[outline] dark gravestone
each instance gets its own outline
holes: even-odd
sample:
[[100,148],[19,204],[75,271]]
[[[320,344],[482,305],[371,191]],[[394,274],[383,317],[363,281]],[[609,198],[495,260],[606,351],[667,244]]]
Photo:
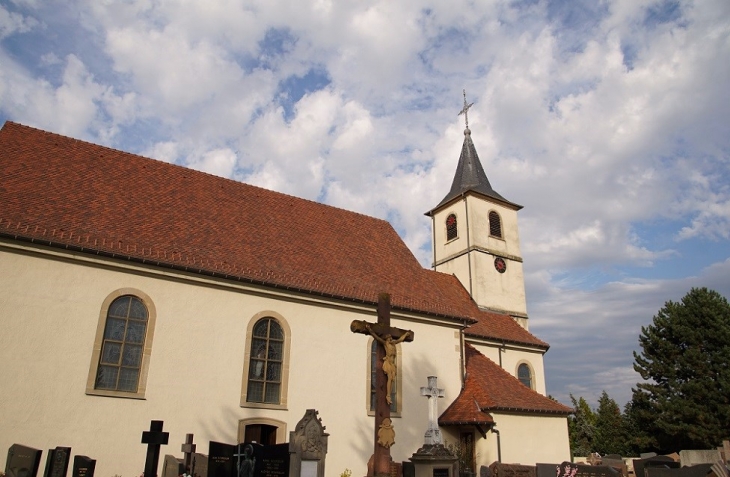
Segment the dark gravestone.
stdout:
[[407,461],[403,461],[402,464],[403,477],[415,477],[415,466],[413,462]]
[[13,444],[8,451],[5,470],[6,477],[36,477],[40,464],[42,451],[37,449],[32,448],[18,444]]
[[93,477],[94,475],[96,460],[85,456],[76,455],[74,458],[72,472],[72,477]]
[[449,477],[449,468],[434,468],[432,472],[433,476],[434,477]]
[[209,446],[207,477],[233,477],[237,475],[236,470],[236,461],[234,456],[237,452],[237,446],[213,441],[210,441]]
[[645,469],[649,467],[672,468],[679,468],[680,464],[668,456],[654,456],[643,459],[634,459],[633,464],[635,477],[645,477]]
[[[479,471],[479,473],[480,477],[492,477],[491,472],[488,466],[482,465],[481,464]],[[556,477],[553,475],[549,477]]]
[[[289,444],[280,444],[268,446],[253,445],[253,455],[255,459],[255,464],[253,468],[253,477],[289,477],[290,461]],[[241,477],[246,477],[242,471]]]
[[536,477],[536,470],[535,466],[531,466],[515,464],[506,464],[495,462],[488,467],[494,477]]
[[651,467],[645,468],[645,475],[648,477],[704,477],[711,472],[712,464],[698,464],[693,466],[688,466],[677,468],[673,468]]
[[557,474],[558,464],[538,463],[536,465],[536,477],[556,477]]
[[48,452],[44,477],[64,477],[66,476],[71,454],[71,448],[67,447],[57,447],[54,449],[50,449]]

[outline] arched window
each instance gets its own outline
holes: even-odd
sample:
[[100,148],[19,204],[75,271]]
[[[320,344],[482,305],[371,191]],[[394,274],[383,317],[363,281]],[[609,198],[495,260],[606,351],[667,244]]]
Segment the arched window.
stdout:
[[275,318],[267,317],[259,320],[254,325],[250,350],[250,354],[246,400],[255,403],[280,404],[281,400],[282,375],[284,344],[284,332]]
[[135,294],[127,294],[129,290],[121,290],[108,297],[102,309],[87,387],[87,393],[123,397],[144,397],[146,372],[150,356],[153,317],[143,299]]
[[[376,365],[377,357],[377,350],[379,343],[375,340],[373,340],[370,349],[370,401],[369,410],[374,413],[376,409],[376,375],[377,369]],[[398,386],[398,382],[396,382],[391,391],[391,404],[390,409],[392,413],[396,413],[398,410],[398,391],[397,393]],[[400,380],[400,374],[396,374],[396,381]]]
[[518,379],[526,386],[532,390],[532,373],[531,369],[529,365],[525,363],[521,363],[518,367],[517,374]]
[[489,225],[490,235],[495,237],[502,238],[502,231],[501,220],[499,215],[496,211],[492,211],[488,213],[489,221]]
[[449,214],[446,220],[446,229],[447,241],[457,238],[457,220],[455,214]]

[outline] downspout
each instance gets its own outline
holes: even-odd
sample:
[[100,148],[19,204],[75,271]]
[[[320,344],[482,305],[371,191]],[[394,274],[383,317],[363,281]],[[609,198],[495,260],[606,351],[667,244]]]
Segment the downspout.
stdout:
[[502,357],[502,353],[506,352],[504,340],[502,343],[500,347],[499,348],[499,354],[498,352],[499,358],[499,364],[500,368],[504,369],[503,366]]
[[436,267],[436,248],[435,221],[435,215],[431,214],[432,222],[432,242],[433,268],[435,271]]
[[501,453],[501,438],[499,430],[495,429],[496,424],[491,428],[492,434],[496,434],[497,440],[497,454],[498,452],[497,460],[500,464],[502,462]]
[[470,248],[470,238],[469,217],[468,204],[467,200],[466,195],[462,194],[463,199],[465,204],[466,226],[467,253],[468,266],[469,280],[469,293],[473,300],[474,299],[473,292],[472,272],[472,268]]

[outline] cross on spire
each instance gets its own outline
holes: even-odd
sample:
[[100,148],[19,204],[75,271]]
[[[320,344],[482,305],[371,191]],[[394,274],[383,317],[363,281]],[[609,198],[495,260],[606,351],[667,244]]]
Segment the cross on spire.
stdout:
[[463,91],[464,101],[464,105],[462,109],[458,114],[458,115],[462,115],[462,113],[465,117],[465,121],[466,127],[467,130],[469,128],[468,123],[468,111],[471,106],[475,103],[467,103],[465,89]]

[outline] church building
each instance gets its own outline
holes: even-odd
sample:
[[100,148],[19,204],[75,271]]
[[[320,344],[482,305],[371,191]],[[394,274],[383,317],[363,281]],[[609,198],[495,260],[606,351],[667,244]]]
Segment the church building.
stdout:
[[390,295],[392,326],[413,331],[414,341],[397,343],[397,369],[391,395],[391,417],[396,438],[390,452],[395,462],[406,461],[423,443],[429,415],[428,399],[420,394],[429,376],[436,376],[445,396],[438,400],[438,423],[446,444],[463,450],[463,465],[475,471],[494,462],[530,464],[570,460],[566,417],[572,410],[547,397],[543,359],[549,345],[529,332],[518,224],[519,206],[491,188],[467,127],[451,190],[427,215],[433,220],[433,270],[423,268],[387,221],[6,121],[0,132],[0,351],[0,457],[14,442],[43,450],[62,445],[97,460],[95,475],[133,477],[141,475],[147,447],[139,441],[152,420],[162,420],[171,437],[161,453],[177,455],[187,433],[193,433],[199,452],[207,453],[208,441],[284,443],[307,409],[316,409],[329,436],[325,475],[336,477],[349,468],[354,476],[364,476],[373,450],[376,339],[349,330],[353,320],[375,322],[379,295]]

